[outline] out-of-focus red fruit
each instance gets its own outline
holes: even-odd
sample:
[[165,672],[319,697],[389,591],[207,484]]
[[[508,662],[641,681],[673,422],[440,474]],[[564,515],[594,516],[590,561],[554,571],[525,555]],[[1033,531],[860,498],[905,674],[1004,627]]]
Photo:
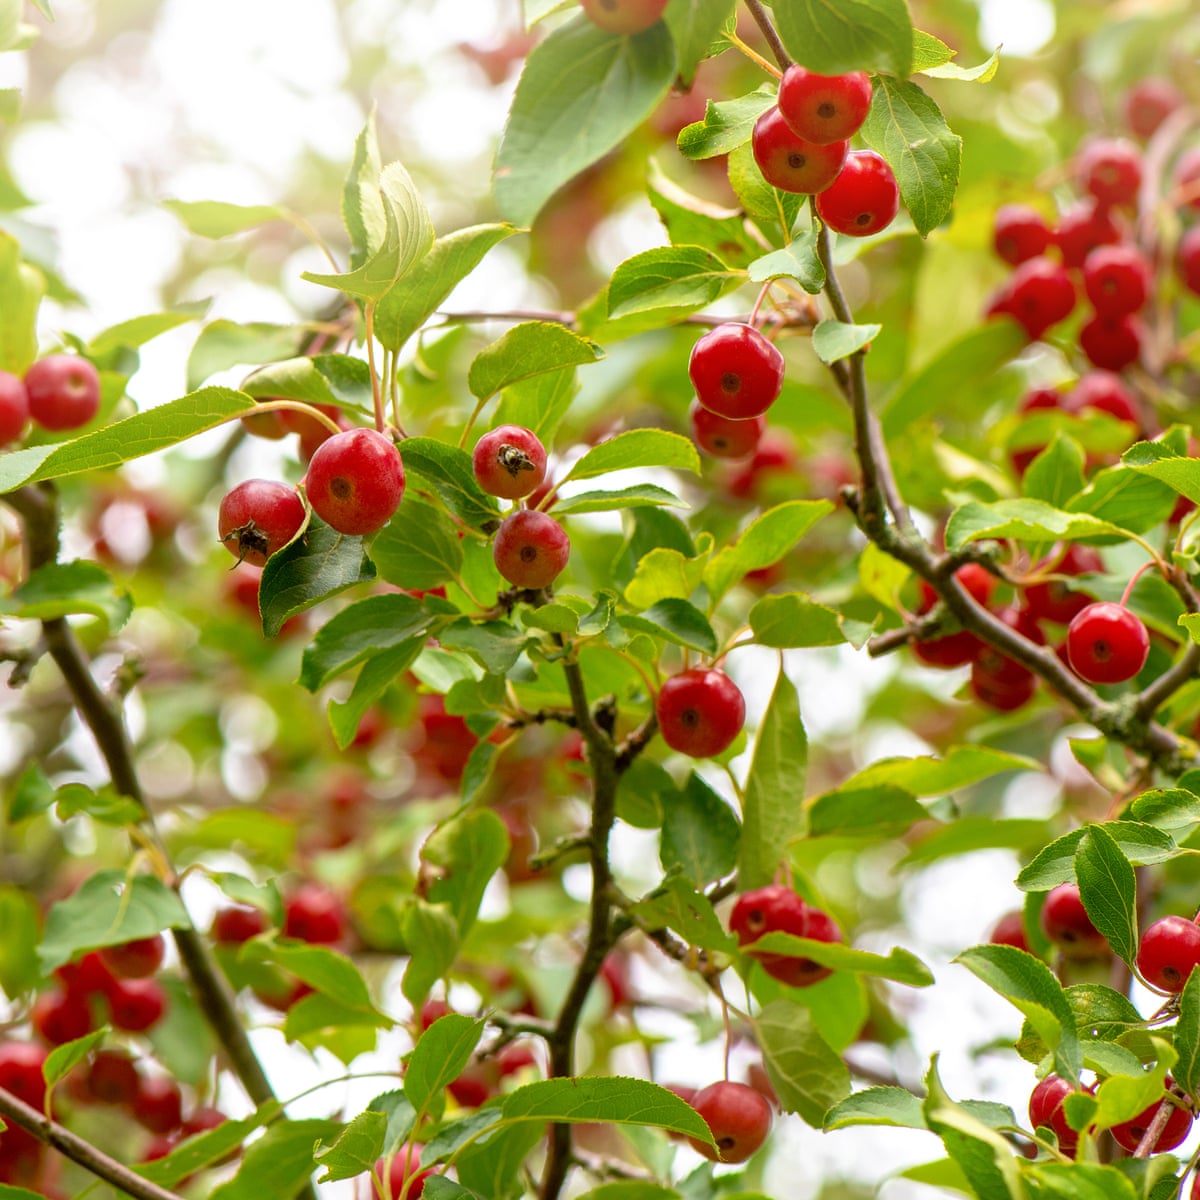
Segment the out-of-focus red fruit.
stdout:
[[1131,132],[1140,139],[1147,140],[1155,133],[1164,120],[1185,103],[1184,97],[1170,81],[1159,78],[1145,78],[1133,84],[1123,99],[1122,110],[1125,123]]
[[[1051,580],[1026,587],[1024,594],[1026,607],[1035,619],[1067,624],[1094,599],[1088,592],[1072,590],[1069,584],[1062,580]],[[1099,555],[1093,548],[1072,544],[1054,569],[1055,574],[1071,576],[1102,572],[1103,565]]]
[[610,999],[610,1011],[620,1008],[632,1007],[634,1003],[634,996],[627,957],[623,954],[611,951],[601,965],[600,975],[609,989]]
[[47,1050],[30,1042],[7,1041],[0,1043],[0,1087],[32,1107],[41,1110],[45,1102],[46,1086],[42,1070],[47,1056]]
[[167,1003],[166,993],[154,979],[117,981],[108,994],[111,1021],[114,1027],[127,1032],[145,1032],[154,1026],[165,1014]]
[[1069,958],[1105,957],[1112,953],[1106,939],[1094,926],[1083,905],[1078,886],[1073,883],[1063,883],[1049,892],[1041,912],[1041,922],[1044,933]]
[[345,908],[339,896],[328,888],[314,883],[304,883],[285,899],[283,932],[284,936],[319,945],[333,945],[342,941],[347,933]]
[[[375,1174],[381,1179],[387,1174],[388,1194],[392,1200],[397,1200],[404,1194],[407,1200],[417,1200],[423,1193],[425,1179],[432,1173],[432,1169],[420,1171],[420,1148],[413,1144],[406,1144],[394,1155],[389,1166],[383,1158],[375,1163]],[[377,1189],[373,1189],[374,1200],[384,1200],[384,1195]]]
[[163,1136],[173,1133],[182,1126],[182,1095],[178,1083],[165,1076],[145,1076],[140,1079],[138,1092],[134,1099],[132,1107],[133,1115],[150,1132]]
[[65,992],[52,988],[40,994],[34,1003],[31,1015],[31,1022],[35,1031],[51,1045],[58,1046],[85,1036],[93,1030],[94,1024],[90,1007],[86,996],[79,993]]
[[1064,264],[1068,267],[1082,268],[1089,253],[1098,246],[1120,242],[1122,235],[1110,212],[1092,200],[1087,200],[1069,209],[1060,216],[1055,236]]
[[228,945],[239,945],[265,932],[269,926],[266,915],[259,909],[248,906],[239,905],[228,907],[218,910],[213,919],[210,934],[214,941]]
[[795,452],[790,441],[782,435],[768,429],[762,436],[750,460],[732,471],[727,478],[726,489],[730,496],[740,500],[752,500],[758,498],[768,478],[773,475],[790,473],[797,469],[798,464]]
[[116,979],[135,979],[146,978],[156,973],[161,966],[165,955],[165,941],[160,934],[117,945],[103,947],[99,952],[101,959]]
[[123,1051],[111,1049],[102,1049],[95,1051],[87,1068],[86,1086],[89,1097],[98,1103],[118,1105],[131,1105],[138,1094],[141,1081],[139,1072],[131,1057]]
[[1012,911],[1005,914],[997,921],[990,934],[988,939],[991,944],[1012,946],[1030,953],[1030,949],[1024,927],[1023,914],[1019,911]]
[[423,744],[413,753],[415,758],[448,782],[456,783],[460,780],[468,758],[478,741],[462,716],[446,713],[444,697],[435,693],[421,695],[418,705],[418,718],[424,734]]
[[1037,210],[1025,205],[1010,204],[1002,206],[996,212],[994,220],[993,247],[998,257],[1014,266],[1045,253],[1052,241],[1052,233],[1044,217]]

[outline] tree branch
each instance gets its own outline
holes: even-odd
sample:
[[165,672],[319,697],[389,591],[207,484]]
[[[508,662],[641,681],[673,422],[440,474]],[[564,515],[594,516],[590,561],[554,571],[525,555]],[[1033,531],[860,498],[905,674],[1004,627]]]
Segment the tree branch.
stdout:
[[89,1142],[48,1118],[0,1086],[0,1116],[13,1125],[22,1129],[135,1200],[180,1200],[177,1194],[149,1181],[102,1152]]

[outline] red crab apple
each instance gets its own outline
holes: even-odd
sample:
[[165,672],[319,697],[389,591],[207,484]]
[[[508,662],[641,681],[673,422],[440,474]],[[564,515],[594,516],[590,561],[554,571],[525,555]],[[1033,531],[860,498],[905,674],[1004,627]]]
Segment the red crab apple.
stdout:
[[730,322],[718,326],[700,338],[693,346],[689,360],[689,375],[700,404],[711,412],[733,420],[746,420],[763,415],[779,396],[784,380],[784,360],[779,350],[751,325]]
[[848,141],[836,141],[829,144],[818,144],[802,138],[788,125],[778,108],[773,107],[764,112],[755,123],[752,135],[752,154],[765,180],[772,186],[791,193],[809,195],[822,193],[834,183],[843,169],[849,148]]
[[1149,634],[1138,616],[1119,603],[1097,602],[1087,606],[1073,618],[1068,628],[1067,647],[1071,666],[1080,677],[1092,683],[1112,684],[1124,682],[1133,678],[1141,671],[1149,652]]
[[[377,1186],[372,1190],[376,1200],[398,1200],[403,1195],[414,1200],[422,1195],[426,1178],[433,1173],[431,1169],[420,1171],[420,1150],[415,1144],[405,1144],[391,1158],[390,1163],[383,1158],[375,1162],[375,1174],[386,1187],[382,1193]],[[404,1191],[407,1182],[408,1191]]]
[[1125,95],[1122,106],[1122,110],[1125,122],[1134,136],[1147,141],[1167,117],[1187,102],[1179,91],[1170,81],[1159,78],[1146,78],[1135,83]]
[[251,479],[235,486],[221,501],[218,517],[219,540],[241,561],[257,566],[264,566],[268,558],[294,538],[306,519],[304,505],[295,489],[279,481]]
[[1068,958],[1090,958],[1107,956],[1110,947],[1103,935],[1094,926],[1083,905],[1078,886],[1073,883],[1063,883],[1049,892],[1041,912],[1041,924],[1046,935]]
[[570,552],[570,541],[561,524],[545,513],[524,508],[503,520],[495,535],[493,546],[493,557],[498,571],[514,588],[535,589],[549,587],[566,566]]
[[846,236],[863,237],[879,233],[891,223],[899,209],[899,188],[891,168],[883,157],[873,151],[864,150],[848,153],[844,166],[832,185],[819,194],[815,202],[818,215],[833,230]]
[[693,668],[674,675],[662,684],[656,702],[656,715],[663,738],[672,749],[699,758],[713,757],[724,751],[734,740],[744,724],[745,704],[741,691],[728,675],[716,668]]
[[1040,1081],[1031,1093],[1028,1105],[1029,1118],[1033,1128],[1048,1127],[1055,1133],[1060,1149],[1072,1157],[1078,1144],[1078,1134],[1068,1123],[1063,1108],[1063,1102],[1078,1089],[1070,1081],[1055,1074],[1050,1074]]
[[137,979],[146,978],[156,973],[161,966],[165,955],[165,941],[159,933],[150,937],[110,946],[103,947],[99,952],[101,960],[116,979]]
[[698,1139],[688,1138],[692,1147],[709,1160],[725,1163],[741,1163],[750,1158],[766,1139],[772,1124],[771,1104],[755,1089],[745,1084],[721,1080],[697,1092],[691,1099],[692,1107],[704,1118],[716,1143],[716,1149]]
[[90,361],[74,354],[56,354],[40,359],[29,367],[24,378],[28,398],[29,414],[35,423],[50,431],[63,431],[80,427],[94,418],[100,406],[100,381],[98,372]]
[[349,536],[368,536],[383,527],[399,507],[405,488],[405,475],[399,452],[391,439],[373,429],[355,428],[329,437],[316,448],[309,463],[304,485],[309,501],[317,515],[336,532]]
[[[741,894],[730,915],[729,928],[737,937],[740,945],[750,945],[768,933],[780,932],[825,942],[841,942],[841,934],[835,922],[824,911],[810,906],[790,888],[780,885],[770,885]],[[769,975],[794,987],[806,987],[832,974],[830,969],[799,955],[775,952],[757,952],[752,949],[748,952],[758,960]]]
[[[1150,1154],[1164,1153],[1180,1145],[1187,1137],[1191,1129],[1193,1118],[1192,1112],[1186,1108],[1165,1099],[1151,1105],[1129,1121],[1112,1127],[1111,1133],[1115,1141],[1131,1154],[1137,1151],[1156,1116],[1161,1104],[1170,1104],[1171,1110],[1165,1125],[1157,1139],[1150,1148]],[[1169,1074],[1164,1081],[1165,1088],[1170,1089],[1173,1085]]]
[[788,68],[780,83],[777,103],[780,114],[795,134],[811,143],[821,145],[845,141],[857,133],[867,117],[872,97],[870,77],[862,70],[839,75],[820,75],[796,64]]
[[16,440],[22,435],[29,418],[29,403],[27,390],[21,378],[7,371],[0,371],[0,446]]
[[473,471],[478,484],[488,494],[505,499],[518,499],[531,493],[540,485],[545,477],[547,463],[545,447],[533,431],[517,425],[501,425],[483,435],[476,444],[473,455]]
[[1152,985],[1170,993],[1178,993],[1182,991],[1194,967],[1200,964],[1200,926],[1195,921],[1179,915],[1170,915],[1153,922],[1142,933],[1137,956],[1137,967],[1144,979]]
[[1044,217],[1036,210],[1026,205],[1010,204],[1001,206],[995,213],[993,232],[993,247],[998,257],[1014,266],[1030,259],[1044,254],[1051,243],[1052,233]]

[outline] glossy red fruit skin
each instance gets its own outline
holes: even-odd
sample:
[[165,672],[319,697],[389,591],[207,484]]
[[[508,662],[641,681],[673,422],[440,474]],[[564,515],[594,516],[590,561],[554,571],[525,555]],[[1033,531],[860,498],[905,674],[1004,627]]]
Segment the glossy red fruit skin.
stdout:
[[85,1036],[95,1027],[89,1004],[85,996],[70,992],[63,992],[56,988],[52,988],[39,995],[34,1003],[31,1014],[31,1022],[35,1031],[51,1045],[58,1046]]
[[825,146],[803,139],[789,127],[778,108],[772,106],[757,119],[752,134],[752,153],[765,180],[773,186],[787,192],[808,195],[822,193],[832,185],[843,168],[849,148],[848,141],[837,141]]
[[486,493],[505,499],[516,499],[529,495],[544,481],[547,465],[546,451],[541,441],[533,431],[517,425],[502,425],[484,434],[476,444],[473,455],[473,469],[476,480]]
[[1031,1125],[1035,1130],[1041,1126],[1049,1127],[1055,1133],[1060,1149],[1072,1156],[1078,1144],[1078,1134],[1067,1122],[1063,1107],[1064,1100],[1078,1089],[1069,1081],[1051,1073],[1038,1083],[1031,1094],[1028,1104],[1028,1112]]
[[762,334],[749,325],[731,322],[720,325],[697,340],[690,353],[688,371],[699,403],[711,412],[733,420],[748,420],[762,415],[776,400],[782,388],[785,371],[783,356]]
[[47,1050],[31,1042],[0,1041],[0,1087],[9,1092],[32,1107],[41,1110],[44,1104],[46,1089],[42,1068],[47,1056]]
[[1176,271],[1185,288],[1195,295],[1200,295],[1200,224],[1186,231],[1178,244],[1175,261]]
[[[426,1178],[433,1173],[432,1169],[420,1171],[420,1148],[411,1143],[401,1147],[391,1159],[390,1164],[384,1159],[376,1160],[375,1173],[381,1181],[386,1178],[386,1191],[382,1193],[377,1189],[372,1189],[376,1200],[382,1200],[389,1194],[392,1200],[397,1200],[403,1194],[414,1200],[422,1195]],[[407,1193],[404,1193],[405,1184],[411,1175]]]
[[20,438],[24,431],[29,419],[29,405],[28,394],[23,380],[18,376],[6,371],[0,371],[0,447]]
[[1194,967],[1200,965],[1200,924],[1183,916],[1171,915],[1153,922],[1143,931],[1136,960],[1139,972],[1146,981],[1164,991],[1177,994],[1182,991]]
[[1089,253],[1085,261],[1083,278],[1085,291],[1097,313],[1105,316],[1116,317],[1135,313],[1144,307],[1152,288],[1152,270],[1149,262],[1137,247],[1124,243],[1098,247]]
[[1097,314],[1081,326],[1078,336],[1079,345],[1089,360],[1097,367],[1112,371],[1119,371],[1139,361],[1142,349],[1142,330],[1136,319],[1130,316],[1108,317]]
[[[843,939],[837,926],[827,914],[806,904],[801,897],[789,888],[779,885],[771,885],[741,894],[730,915],[729,926],[742,946],[749,945],[768,933],[780,932],[827,942],[839,942]],[[779,953],[750,951],[770,976],[795,987],[809,986],[832,974],[832,970],[803,957]]]
[[166,1136],[178,1130],[182,1124],[182,1094],[177,1082],[165,1076],[143,1076],[140,1080],[138,1091],[132,1103],[132,1114],[145,1129],[159,1136]]
[[620,35],[635,34],[652,27],[660,18],[667,5],[668,0],[581,0],[581,5],[588,18],[602,30]]
[[1064,405],[1068,412],[1078,413],[1088,409],[1105,412],[1119,419],[1140,426],[1141,420],[1135,396],[1116,374],[1105,370],[1093,370],[1084,375],[1067,396]]
[[308,883],[302,885],[287,897],[284,903],[283,935],[313,944],[334,946],[345,938],[347,931],[345,910],[341,900],[336,894],[321,885]]
[[1185,103],[1185,99],[1175,86],[1166,79],[1149,78],[1136,81],[1125,95],[1122,106],[1123,118],[1130,131],[1141,140],[1148,140],[1168,116]]
[[746,1162],[764,1142],[771,1129],[773,1115],[770,1103],[755,1089],[745,1084],[727,1081],[720,1081],[700,1090],[691,1099],[692,1106],[706,1121],[717,1145],[716,1149],[696,1139],[688,1139],[694,1149],[709,1160],[726,1163]]
[[834,231],[847,236],[864,237],[879,233],[889,225],[899,211],[899,189],[891,167],[879,154],[868,149],[849,153],[841,172],[833,184],[818,196],[816,206],[818,216]]
[[1081,268],[1090,252],[1100,245],[1116,243],[1121,240],[1121,233],[1108,210],[1100,206],[1093,200],[1087,200],[1071,208],[1059,216],[1055,239],[1065,266]]
[[766,420],[764,415],[744,420],[737,420],[721,416],[702,406],[697,400],[690,406],[689,417],[693,439],[701,450],[714,457],[724,459],[738,459],[748,457],[754,453],[766,428]]
[[155,979],[118,981],[108,994],[111,1024],[116,1028],[127,1032],[145,1032],[158,1023],[165,1013],[167,1005],[166,994]]
[[741,691],[728,675],[716,668],[693,668],[674,675],[663,683],[656,700],[656,715],[660,731],[669,748],[696,758],[706,758],[720,754],[734,741],[745,722],[745,703]]
[[139,939],[126,943],[102,948],[99,952],[102,961],[116,979],[138,979],[150,977],[161,967],[165,954],[165,942],[161,934],[149,938]]
[[254,566],[264,566],[268,558],[293,539],[305,521],[304,505],[295,489],[279,481],[252,479],[238,484],[222,499],[218,516],[219,538],[235,557]]
[[536,589],[549,587],[567,565],[570,552],[570,540],[561,524],[547,514],[536,510],[525,509],[512,514],[502,521],[494,537],[493,556],[498,572],[515,588]]
[[1007,285],[1003,304],[998,311],[1009,313],[1021,325],[1032,340],[1037,340],[1052,327],[1070,315],[1076,304],[1076,289],[1064,268],[1047,257],[1043,256],[1028,260],[1016,268]]
[[812,144],[823,145],[849,140],[860,128],[868,115],[872,97],[871,78],[862,70],[834,76],[817,74],[795,63],[785,71],[779,87],[777,103],[781,116],[796,135]]
[[1123,139],[1105,138],[1092,141],[1084,147],[1076,162],[1076,176],[1080,189],[1089,193],[1104,207],[1135,207],[1142,174],[1141,153],[1135,145]]
[[1041,925],[1046,936],[1070,958],[1090,958],[1106,956],[1111,952],[1106,939],[1096,930],[1083,905],[1077,884],[1065,883],[1049,891],[1040,916]]
[[317,515],[335,531],[350,536],[366,536],[377,531],[387,523],[400,505],[405,490],[405,474],[399,451],[389,438],[373,429],[356,428],[332,436],[315,449],[304,480],[307,497]]
[[[1115,1141],[1131,1154],[1136,1151],[1155,1117],[1161,1104],[1171,1102],[1163,1100],[1148,1107],[1130,1121],[1113,1127],[1110,1131]],[[1187,1137],[1191,1130],[1193,1114],[1185,1108],[1172,1104],[1171,1113],[1162,1132],[1150,1149],[1151,1154],[1164,1153],[1180,1145]],[[1171,1087],[1171,1078],[1167,1076],[1166,1085]]]
[[98,372],[91,362],[77,355],[59,354],[42,358],[30,366],[24,377],[30,416],[35,423],[45,429],[56,432],[78,428],[94,418],[100,406],[100,382]]
[[1077,614],[1068,627],[1067,647],[1071,666],[1079,676],[1089,682],[1105,684],[1122,683],[1135,677],[1144,666],[1149,650],[1149,636],[1143,623],[1133,612],[1119,604],[1108,602],[1095,602]]
[[1008,945],[1031,953],[1024,927],[1023,913],[1017,909],[1001,916],[992,929],[987,940],[993,945]]
[[1052,233],[1043,215],[1031,206],[1016,204],[1002,205],[995,213],[993,233],[993,249],[999,258],[1015,267],[1028,260],[1045,254],[1052,241]]
[[228,907],[218,910],[213,919],[210,934],[217,943],[229,945],[239,945],[266,931],[269,926],[265,914],[260,910],[252,907],[239,905]]

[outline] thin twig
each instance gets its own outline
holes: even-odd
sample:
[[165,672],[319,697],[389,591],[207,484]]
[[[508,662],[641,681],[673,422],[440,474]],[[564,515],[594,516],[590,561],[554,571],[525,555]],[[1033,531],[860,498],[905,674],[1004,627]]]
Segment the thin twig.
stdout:
[[793,63],[782,43],[775,27],[759,0],[745,0],[745,5],[762,32],[772,51],[781,70],[786,71]]

